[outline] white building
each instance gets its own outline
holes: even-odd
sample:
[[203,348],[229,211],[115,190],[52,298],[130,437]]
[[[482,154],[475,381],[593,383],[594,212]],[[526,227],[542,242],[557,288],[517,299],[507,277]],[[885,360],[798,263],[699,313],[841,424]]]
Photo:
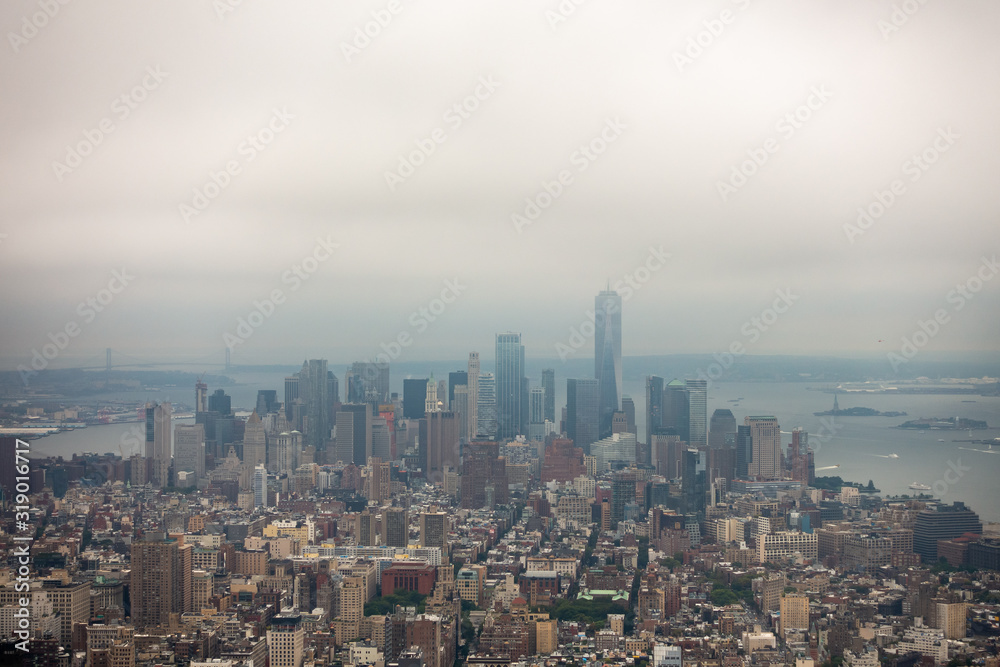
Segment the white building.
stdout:
[[818,556],[818,536],[814,533],[807,533],[787,531],[781,531],[773,534],[763,535],[758,538],[758,561],[762,563],[767,562],[780,562],[790,559],[815,560]]
[[682,650],[680,646],[657,644],[654,647],[654,662],[653,667],[682,667]]
[[899,655],[914,651],[933,658],[939,664],[948,662],[948,641],[945,637],[943,630],[925,627],[921,623],[905,630],[903,638],[897,645]]

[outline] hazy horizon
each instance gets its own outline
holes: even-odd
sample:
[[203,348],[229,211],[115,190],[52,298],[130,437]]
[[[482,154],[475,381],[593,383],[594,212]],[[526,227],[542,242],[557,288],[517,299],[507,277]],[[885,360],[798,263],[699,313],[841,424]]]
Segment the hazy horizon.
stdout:
[[13,0],[0,7],[3,127],[0,131],[0,280],[3,284],[0,368],[63,367],[77,360],[102,364],[105,347],[141,360],[222,360],[228,344],[234,364],[264,364],[311,358],[367,360],[407,339],[391,362],[464,358],[472,349],[491,360],[496,332],[521,332],[527,358],[593,358],[593,337],[584,333],[599,290],[615,287],[623,297],[622,355],[723,353],[740,345],[744,356],[793,354],[885,359],[888,373],[943,354],[979,355],[986,364],[1000,353],[997,241],[1000,88],[994,82],[1000,5],[982,0],[941,3],[803,3],[739,0],[705,3],[442,2],[434,5],[380,0],[351,5],[176,2],[152,7],[124,1],[54,4],[51,15],[35,0]]

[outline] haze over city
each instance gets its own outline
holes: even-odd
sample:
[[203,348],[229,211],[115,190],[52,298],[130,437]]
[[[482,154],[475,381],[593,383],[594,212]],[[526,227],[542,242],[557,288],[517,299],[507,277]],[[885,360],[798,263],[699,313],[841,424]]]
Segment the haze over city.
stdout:
[[[996,176],[998,164],[997,5],[989,2],[915,3],[904,12],[890,3],[541,3],[393,3],[268,5],[259,3],[171,3],[154,9],[118,0],[94,4],[70,3],[37,20],[37,2],[6,2],[0,11],[8,45],[0,69],[7,93],[0,102],[2,116],[0,279],[4,286],[0,362],[11,371],[72,323],[80,329],[49,367],[67,367],[112,348],[147,360],[221,359],[226,337],[258,309],[262,323],[232,349],[233,363],[301,363],[302,358],[369,359],[403,333],[413,338],[399,360],[460,359],[472,349],[490,350],[496,331],[521,331],[528,357],[552,357],[589,318],[594,293],[609,285],[623,294],[623,355],[721,352],[740,341],[749,354],[888,355],[932,322],[921,354],[964,352],[997,358]],[[758,336],[746,335],[784,293],[788,306]],[[284,301],[267,306],[277,289]]]

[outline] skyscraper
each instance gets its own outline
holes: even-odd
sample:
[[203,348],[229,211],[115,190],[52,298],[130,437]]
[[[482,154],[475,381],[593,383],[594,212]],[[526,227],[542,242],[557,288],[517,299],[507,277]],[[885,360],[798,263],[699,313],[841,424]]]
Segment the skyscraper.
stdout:
[[473,441],[469,446],[463,457],[461,483],[461,507],[470,509],[506,504],[509,498],[508,483],[505,458],[499,456],[499,443],[495,442]]
[[389,363],[361,362],[354,362],[349,369],[347,376],[347,403],[367,403],[375,405],[389,402]]
[[707,417],[707,381],[698,379],[688,379],[685,384],[687,389],[689,406],[689,444],[693,447],[702,447],[707,445],[708,422]]
[[744,424],[737,427],[736,442],[736,477],[742,479],[747,479],[749,475],[750,467],[753,457],[753,446],[751,432],[749,426]]
[[226,394],[224,390],[220,388],[208,397],[208,410],[218,412],[220,416],[224,417],[231,414],[231,397]]
[[175,474],[182,472],[194,473],[196,480],[204,479],[205,475],[205,437],[203,424],[177,424],[174,429],[175,452],[174,461]]
[[299,375],[285,377],[284,384],[284,408],[286,419],[290,422],[294,420],[293,406],[294,402],[299,398]]
[[133,625],[138,629],[169,625],[170,614],[190,611],[191,591],[191,545],[179,546],[177,539],[166,539],[163,533],[150,533],[144,541],[133,542],[131,549],[131,576],[130,589]]
[[693,448],[686,448],[682,456],[682,487],[684,514],[696,514],[700,518],[704,517],[706,502],[706,468],[705,453]]
[[254,507],[257,508],[266,506],[267,502],[267,470],[264,465],[258,464],[254,469],[253,479]]
[[424,413],[442,411],[442,403],[439,399],[438,394],[438,384],[434,379],[432,375],[427,384],[425,399]]
[[674,379],[665,386],[663,395],[662,424],[664,428],[673,428],[682,441],[690,444],[690,414],[688,390],[686,384],[678,379]]
[[206,383],[203,382],[199,379],[196,383],[196,389],[195,408],[196,412],[207,412],[208,410],[207,390],[208,388]]
[[474,439],[478,432],[479,422],[479,390],[480,364],[478,352],[471,352],[469,356],[468,367],[468,411],[467,415],[468,429],[467,427],[469,440]]
[[750,427],[750,433],[752,448],[752,458],[749,463],[748,470],[749,477],[754,478],[758,477],[768,480],[780,479],[782,474],[781,465],[780,427],[775,416],[746,416],[745,425]]
[[377,457],[384,461],[392,461],[392,435],[390,428],[389,420],[384,416],[371,417],[372,425],[372,456]]
[[454,410],[452,404],[456,387],[464,385],[464,387],[468,385],[468,371],[454,371],[449,373],[448,380],[448,400],[446,405],[446,409]]
[[419,421],[419,460],[426,479],[430,482],[443,482],[443,471],[449,467],[453,470],[457,470],[460,464],[459,413],[437,410],[428,413]]
[[477,424],[475,436],[479,438],[496,439],[497,434],[496,380],[493,373],[480,373],[478,379]]
[[950,539],[968,533],[982,535],[983,527],[978,515],[963,503],[955,501],[952,505],[940,505],[933,509],[924,509],[917,514],[913,529],[913,551],[921,556],[924,563],[936,563],[938,559],[938,541]]
[[657,376],[646,376],[646,420],[645,441],[648,445],[652,445],[652,435],[655,431],[663,426],[662,412],[663,410],[664,378]]
[[267,630],[266,641],[268,648],[268,661],[269,667],[300,667],[303,661],[304,641],[305,632],[302,626],[300,614],[283,612],[273,617]]
[[598,381],[594,379],[567,379],[567,410],[566,431],[569,438],[588,455],[590,454],[590,445],[599,439],[599,403],[600,397]]
[[426,400],[428,385],[428,378],[405,378],[403,381],[403,417],[406,419],[418,419],[422,417],[426,410]]
[[256,406],[255,410],[258,415],[265,415],[277,411],[278,407],[277,396],[276,390],[263,390],[258,390]]
[[375,517],[366,507],[358,516],[358,532],[357,539],[359,546],[376,546],[376,526]]
[[327,376],[328,386],[328,398],[332,404],[338,403],[340,402],[339,395],[339,379],[333,372],[328,370]]
[[555,424],[555,373],[554,369],[543,369],[542,374],[542,387],[545,393],[544,400],[543,421],[547,420]]
[[540,387],[532,387],[529,392],[529,424],[540,424],[544,422],[544,396],[545,398],[544,388]]
[[439,547],[443,552],[446,550],[448,542],[448,514],[444,512],[424,512],[420,514],[420,546],[425,547]]
[[267,439],[265,427],[255,410],[247,420],[244,429],[243,461],[253,467],[267,463]]
[[305,415],[303,426],[305,445],[314,447],[321,460],[326,461],[319,454],[326,451],[326,441],[330,437],[331,425],[330,415],[332,408],[332,402],[328,394],[329,389],[327,359],[312,359],[304,363],[299,375],[299,397],[302,401]]
[[598,382],[600,393],[600,436],[605,437],[611,433],[611,421],[613,413],[618,411],[621,399],[622,383],[621,339],[621,320],[622,302],[621,297],[616,291],[606,290],[599,293],[595,298],[595,377]]
[[372,454],[372,419],[370,406],[366,404],[343,404],[337,414],[337,459],[345,463],[353,463],[359,466],[364,465]]
[[452,402],[452,411],[457,413],[460,419],[459,428],[459,436],[460,440],[467,442],[471,439],[468,427],[468,416],[470,408],[469,393],[469,389],[468,385],[458,385],[455,389],[455,393]]
[[737,431],[737,425],[735,417],[730,409],[716,409],[711,417],[708,438],[708,446],[712,448],[720,448],[726,446],[727,436],[733,437]]
[[527,402],[524,369],[524,347],[521,343],[521,334],[508,332],[496,335],[496,374],[497,438],[502,440],[526,433],[527,416],[524,412]]
[[170,485],[169,475],[172,452],[171,441],[172,437],[171,428],[171,420],[172,412],[170,403],[155,404],[147,403],[145,409],[145,455],[149,462],[150,481],[154,487],[161,488]]
[[624,413],[627,426],[627,431],[637,435],[637,432],[635,416],[635,404],[632,398],[627,395],[623,395],[621,399],[621,412]]
[[383,542],[386,546],[403,547],[407,547],[409,542],[408,521],[408,511],[404,508],[390,507],[383,510]]

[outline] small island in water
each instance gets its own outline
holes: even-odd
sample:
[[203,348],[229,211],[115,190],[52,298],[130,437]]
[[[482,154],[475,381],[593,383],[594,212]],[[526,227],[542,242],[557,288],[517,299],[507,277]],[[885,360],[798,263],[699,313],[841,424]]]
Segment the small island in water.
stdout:
[[854,407],[841,409],[838,404],[836,393],[834,396],[834,404],[831,410],[819,412],[813,412],[814,416],[877,416],[892,417],[907,416],[907,412],[889,411],[883,412],[867,407]]
[[947,417],[949,418],[922,418],[905,422],[896,428],[917,429],[954,430],[979,429],[988,429],[987,422],[965,418]]

